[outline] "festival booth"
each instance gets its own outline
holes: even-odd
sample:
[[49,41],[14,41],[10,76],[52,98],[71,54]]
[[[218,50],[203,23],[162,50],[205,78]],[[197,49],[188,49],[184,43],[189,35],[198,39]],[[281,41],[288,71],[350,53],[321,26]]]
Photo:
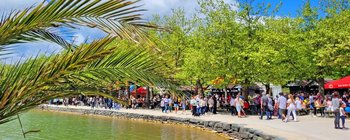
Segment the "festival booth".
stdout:
[[[329,82],[324,85],[324,88],[327,90],[336,90],[341,92],[339,93],[344,93],[341,91],[346,91],[350,89],[350,75],[348,76],[347,76],[338,80],[336,80]],[[349,106],[345,108],[345,111],[348,113],[350,113],[350,108]]]
[[137,88],[137,89],[132,91],[131,94],[135,97],[146,97],[147,93],[147,91],[146,87],[141,87]]
[[338,80],[336,80],[326,83],[324,86],[325,89],[350,89],[350,75],[348,76],[347,76]]
[[292,94],[300,92],[313,93],[317,93],[318,91],[319,85],[316,81],[312,80],[296,80],[298,81],[291,82],[290,81],[287,85],[283,86],[289,88],[289,90]]

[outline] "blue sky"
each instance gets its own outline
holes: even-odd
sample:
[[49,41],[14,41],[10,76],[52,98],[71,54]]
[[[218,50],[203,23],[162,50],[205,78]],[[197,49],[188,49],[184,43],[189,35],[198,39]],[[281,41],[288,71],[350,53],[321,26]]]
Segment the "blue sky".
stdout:
[[[161,16],[170,14],[172,9],[181,7],[184,8],[187,13],[193,13],[198,7],[196,0],[142,0],[141,3],[144,4],[144,8],[148,10],[144,14],[145,18],[149,19],[152,15],[157,14],[161,15]],[[28,43],[17,45],[14,50],[13,55],[7,57],[10,58],[0,61],[8,63],[13,63],[17,61],[21,58],[23,59],[31,57],[36,55],[39,53],[49,54],[61,52],[62,48],[56,44],[45,42],[35,42],[33,43]],[[81,27],[80,29],[74,30],[69,30],[71,37],[65,37],[69,40],[74,39],[77,44],[84,42],[86,40],[90,41],[96,39],[104,37],[106,34],[98,30],[85,27]],[[18,10],[24,9],[24,8],[35,5],[43,1],[44,0],[1,0],[0,5],[0,13],[7,12],[15,9]],[[295,17],[297,14],[297,9],[301,8],[304,0],[282,0],[283,5],[282,6],[277,14],[279,16],[290,16]],[[256,2],[261,2],[270,3],[274,5],[280,2],[279,0],[256,0]],[[225,0],[226,3],[236,4],[238,2],[235,0]],[[317,0],[311,0],[312,5],[317,5]],[[57,32],[65,32],[66,30],[61,29]]]
[[[282,1],[276,0],[257,0],[257,2],[262,2],[269,3],[273,5],[280,4],[278,3],[282,2],[282,5],[279,10],[277,14],[279,16],[287,16],[296,17],[298,15],[298,11],[302,8],[303,5],[306,0],[280,0]],[[310,0],[311,5],[314,6],[318,6],[318,0]]]

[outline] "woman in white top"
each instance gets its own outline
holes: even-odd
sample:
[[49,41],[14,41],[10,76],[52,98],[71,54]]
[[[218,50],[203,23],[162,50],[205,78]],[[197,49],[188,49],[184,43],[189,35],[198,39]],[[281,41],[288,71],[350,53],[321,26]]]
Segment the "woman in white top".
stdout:
[[295,99],[294,101],[293,95],[290,94],[288,95],[289,99],[287,101],[287,111],[288,109],[287,113],[287,116],[284,121],[287,122],[289,118],[291,113],[292,113],[292,114],[295,122],[296,120],[296,106]]
[[243,101],[240,97],[240,93],[238,94],[237,95],[237,96],[234,102],[234,104],[236,108],[238,115],[239,119],[240,118],[243,116],[241,115],[242,109]]
[[201,114],[204,115],[206,111],[205,109],[207,105],[206,106],[206,102],[203,97],[200,99],[200,100]]

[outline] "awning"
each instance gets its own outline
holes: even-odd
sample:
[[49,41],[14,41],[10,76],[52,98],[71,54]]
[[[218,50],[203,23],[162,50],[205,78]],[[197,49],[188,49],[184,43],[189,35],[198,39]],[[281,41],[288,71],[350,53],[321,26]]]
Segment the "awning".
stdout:
[[330,82],[329,82],[324,85],[325,89],[345,89],[350,88],[350,75],[348,76],[347,76],[341,79]]
[[138,96],[136,95],[145,96],[146,96],[147,92],[147,89],[144,87],[141,87],[137,88],[137,90],[135,90],[132,92],[130,93],[134,96]]
[[137,93],[142,94],[147,94],[147,89],[144,87],[140,87],[137,89]]

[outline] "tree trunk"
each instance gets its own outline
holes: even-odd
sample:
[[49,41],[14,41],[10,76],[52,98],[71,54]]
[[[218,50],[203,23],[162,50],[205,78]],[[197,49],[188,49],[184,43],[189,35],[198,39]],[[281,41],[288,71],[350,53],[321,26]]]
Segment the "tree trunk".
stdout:
[[319,92],[323,95],[326,94],[324,92],[324,88],[325,82],[324,78],[319,78],[318,77],[317,82],[319,85],[319,89],[318,87]]
[[148,85],[146,88],[147,94],[146,95],[146,99],[145,104],[146,102],[146,106],[149,110],[150,100],[150,90]]
[[125,88],[126,86],[127,96],[126,98],[128,102],[128,108],[131,104],[131,100],[130,95],[131,95],[130,90],[129,83],[127,80],[126,84]]
[[202,84],[200,80],[201,79],[197,79],[196,83],[197,93],[198,95],[203,96],[203,91]]
[[242,85],[242,94],[246,100],[247,98],[248,100],[248,93],[249,95],[248,90],[248,85],[244,85],[243,87]]
[[248,93],[249,95],[248,91],[249,85],[248,79],[245,79],[245,80],[242,86],[242,94],[246,100],[247,98],[248,100]]
[[150,88],[150,100],[153,100],[153,93],[154,89],[152,88]]
[[270,89],[270,84],[268,83],[269,84],[265,84],[266,92],[266,94],[270,94],[272,97],[271,91],[270,93],[271,87]]
[[225,103],[227,101],[228,95],[227,90],[228,89],[224,88],[224,92],[225,94],[224,99],[225,97]]

